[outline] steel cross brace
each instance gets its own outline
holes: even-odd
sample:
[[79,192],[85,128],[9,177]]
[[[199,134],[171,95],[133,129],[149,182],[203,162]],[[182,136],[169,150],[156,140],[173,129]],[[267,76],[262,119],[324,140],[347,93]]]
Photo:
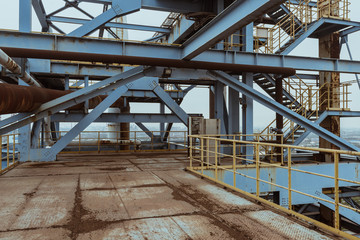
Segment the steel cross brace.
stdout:
[[154,138],[154,136],[150,130],[142,123],[140,122],[136,122],[136,125],[147,135],[152,139]]
[[7,126],[0,128],[0,135],[4,134],[31,123],[58,112],[62,110],[66,109],[83,102],[96,96],[107,93],[114,89],[129,83],[142,77],[144,77],[145,72],[150,69],[146,69],[143,67],[137,67],[130,70],[126,72],[122,73],[103,81],[77,91],[71,93],[64,96],[51,101],[40,106],[38,110],[34,112],[23,115],[24,116],[21,120],[19,114],[15,116],[17,116],[18,122],[8,124]]
[[187,126],[188,124],[188,117],[189,117],[185,111],[170,97],[168,93],[166,93],[164,89],[155,81],[150,82],[150,86],[152,90],[165,104],[174,114],[178,116],[181,121]]
[[79,122],[64,136],[58,141],[48,150],[44,153],[40,161],[52,161],[56,159],[56,155],[61,151],[77,136],[84,130],[93,122],[108,108],[128,90],[128,86],[125,85],[120,87],[115,90],[107,97],[94,109]]
[[315,124],[311,121],[300,115],[292,111],[286,107],[278,103],[243,83],[240,82],[236,79],[224,72],[218,71],[209,71],[208,74],[215,79],[216,79],[247,96],[252,98],[256,101],[291,120],[315,133],[316,134],[321,137],[343,149],[354,151],[360,151],[360,149],[343,139],[339,137],[327,130]]
[[82,37],[87,35],[93,32],[103,25],[110,21],[116,17],[118,17],[131,13],[135,12],[140,10],[141,6],[141,0],[133,0],[129,1],[125,0],[113,0],[112,3],[112,8],[104,12],[92,20],[86,23],[80,27],[68,34],[68,36]]

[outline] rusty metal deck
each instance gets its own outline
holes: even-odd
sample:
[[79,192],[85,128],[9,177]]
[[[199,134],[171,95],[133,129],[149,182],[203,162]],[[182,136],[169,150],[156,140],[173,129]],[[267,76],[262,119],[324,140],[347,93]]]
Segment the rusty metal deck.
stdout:
[[310,229],[310,226],[245,199],[238,194],[224,189],[184,171],[184,167],[188,165],[186,155],[169,153],[164,153],[130,154],[111,155],[61,155],[59,161],[51,163],[24,163],[0,177],[0,239],[198,239],[335,239],[336,237],[320,231]]

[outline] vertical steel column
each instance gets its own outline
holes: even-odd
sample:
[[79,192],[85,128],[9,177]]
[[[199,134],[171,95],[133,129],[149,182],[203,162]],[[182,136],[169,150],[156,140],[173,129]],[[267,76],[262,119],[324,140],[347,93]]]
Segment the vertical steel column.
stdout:
[[32,5],[31,0],[20,0],[19,3],[19,31],[22,32],[31,32],[32,26]]
[[[252,141],[253,137],[248,135],[253,135],[253,117],[254,113],[253,106],[253,99],[248,97],[243,94],[242,97],[242,134],[246,135],[248,136],[244,136],[242,140],[247,141]],[[244,40],[244,44],[243,51],[249,52],[253,52],[253,24],[250,24],[245,27],[242,30]],[[253,88],[253,73],[243,73],[242,80],[247,86]],[[243,146],[243,153],[246,159],[253,159],[252,154],[253,156],[253,147],[249,145]]]
[[224,111],[227,109],[224,109],[225,102],[224,101],[224,93],[225,85],[222,83],[218,81],[217,81],[215,85],[215,119],[220,119],[221,121],[221,128],[220,133],[222,134],[226,134],[226,131],[224,119]]
[[[320,100],[320,111],[324,111],[330,108],[340,108],[340,74],[333,72],[320,72],[320,87],[324,84],[328,84],[328,86],[323,88],[320,92],[321,97]],[[333,58],[340,59],[340,44],[339,33],[333,33],[328,35],[324,36],[319,39],[319,57],[328,58]],[[338,136],[340,136],[340,116],[329,116],[319,125],[322,127],[333,133]],[[319,137],[319,147],[322,148],[339,149],[336,145],[332,144],[324,139]],[[334,161],[332,154],[323,153],[326,162],[330,162]]]
[[[87,115],[89,108],[89,100],[86,100],[84,104],[84,111]],[[84,86],[85,88],[89,86],[89,76],[85,76],[84,79]]]
[[[160,124],[160,134],[162,140],[165,134],[165,124],[166,123],[162,122]],[[162,101],[160,104],[160,114],[165,114],[165,105]]]
[[65,85],[64,90],[69,90],[70,86],[70,85],[69,81],[70,83],[69,75],[65,75],[65,82],[64,87]]
[[[31,124],[27,125],[18,129],[19,136],[18,137],[20,157],[20,162],[24,162],[29,160],[30,159],[31,137],[31,130],[30,125]],[[27,84],[23,81],[19,79],[18,82],[18,84],[23,86],[27,86]]]

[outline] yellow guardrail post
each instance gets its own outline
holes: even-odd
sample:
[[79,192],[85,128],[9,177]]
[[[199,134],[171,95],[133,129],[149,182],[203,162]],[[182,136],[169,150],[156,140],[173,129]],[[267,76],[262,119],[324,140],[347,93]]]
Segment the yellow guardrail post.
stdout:
[[189,148],[190,150],[189,155],[190,153],[190,169],[194,168],[193,167],[193,161],[192,163],[193,159],[193,143],[192,145],[193,141],[193,139],[194,138],[190,137],[190,141],[189,145],[190,144]]
[[218,180],[218,141],[216,138],[215,143],[215,150],[214,148],[215,152],[215,178],[217,182]]
[[289,147],[287,148],[288,156],[288,160],[287,158],[288,162],[288,209],[291,210],[292,210],[292,197],[291,186],[292,184],[291,179],[292,181],[291,176],[292,176],[291,173],[291,148]]
[[203,174],[204,164],[203,165],[204,161],[204,150],[203,137],[201,137],[200,140],[201,156],[201,174]]
[[255,143],[255,147],[256,163],[256,196],[259,197],[260,193],[260,185],[259,187],[260,180],[259,182],[260,176],[260,166],[259,149],[259,144],[257,143]]
[[233,141],[233,186],[236,187],[236,154],[237,156],[236,151],[236,143],[234,139]]
[[334,167],[335,171],[334,174],[335,184],[335,213],[334,226],[336,229],[340,229],[340,224],[339,205],[339,155],[338,153],[334,153]]
[[13,165],[15,162],[15,143],[16,145],[15,136],[17,135],[13,134]]
[[7,167],[9,167],[9,156],[10,158],[9,153],[9,135],[7,135]]
[[79,133],[79,139],[78,137],[79,141],[79,147],[78,151],[80,154],[81,146],[81,133]]

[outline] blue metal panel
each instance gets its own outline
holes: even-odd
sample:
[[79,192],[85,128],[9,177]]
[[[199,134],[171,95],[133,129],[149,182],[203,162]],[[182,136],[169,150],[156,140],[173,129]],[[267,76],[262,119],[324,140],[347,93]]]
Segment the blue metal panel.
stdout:
[[183,44],[184,49],[182,55],[184,60],[189,60],[200,54],[201,52],[205,51],[220,41],[233,33],[237,30],[249,24],[265,13],[267,10],[286,1],[283,0],[245,0],[243,1],[236,1],[221,13]]
[[233,88],[249,97],[251,97],[263,105],[271,109],[289,119],[306,128],[319,136],[343,149],[351,150],[356,151],[360,151],[360,149],[355,146],[347,141],[339,137],[325,129],[315,124],[311,121],[269,98],[257,91],[249,87],[245,84],[238,81],[231,76],[223,72],[217,71],[209,71],[209,75],[210,75],[232,88]]

